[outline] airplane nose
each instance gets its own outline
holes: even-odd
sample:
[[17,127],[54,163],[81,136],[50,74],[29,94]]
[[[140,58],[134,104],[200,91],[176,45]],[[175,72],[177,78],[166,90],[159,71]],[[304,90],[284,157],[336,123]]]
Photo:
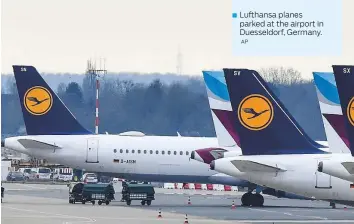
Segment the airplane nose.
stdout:
[[215,160],[213,160],[210,164],[210,168],[211,170],[215,170]]
[[318,170],[320,172],[324,171],[323,170],[323,162],[321,162],[323,161],[319,162],[317,171]]

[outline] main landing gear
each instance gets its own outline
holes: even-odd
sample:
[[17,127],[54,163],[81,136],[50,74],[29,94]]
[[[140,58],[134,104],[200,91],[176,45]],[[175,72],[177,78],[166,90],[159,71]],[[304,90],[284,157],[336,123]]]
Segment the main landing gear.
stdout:
[[334,209],[336,208],[336,206],[334,202],[330,202],[330,206]]
[[257,193],[253,194],[252,192],[248,192],[244,194],[241,199],[242,205],[242,206],[246,206],[259,207],[263,206],[264,202],[264,198],[261,194]]

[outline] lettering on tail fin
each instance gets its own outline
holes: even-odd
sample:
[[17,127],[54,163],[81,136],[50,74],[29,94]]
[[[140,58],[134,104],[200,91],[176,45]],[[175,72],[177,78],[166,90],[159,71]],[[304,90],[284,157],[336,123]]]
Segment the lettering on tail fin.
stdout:
[[28,89],[24,95],[24,100],[23,98],[24,105],[27,111],[33,115],[43,115],[49,112],[51,108],[53,103],[53,99],[51,93],[45,88],[40,86],[36,86],[29,89]]
[[354,98],[353,96],[349,103],[347,109],[347,113],[348,119],[353,127],[354,125]]
[[238,116],[240,121],[243,126],[251,130],[258,131],[264,129],[272,122],[274,113],[273,107],[271,103],[267,98],[262,95],[258,94],[251,94],[243,99],[239,105],[238,110]]

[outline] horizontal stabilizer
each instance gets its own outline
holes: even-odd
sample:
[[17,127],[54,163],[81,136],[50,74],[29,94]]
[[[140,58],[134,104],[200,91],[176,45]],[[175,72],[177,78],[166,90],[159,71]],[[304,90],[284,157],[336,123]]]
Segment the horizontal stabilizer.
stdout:
[[236,168],[242,172],[284,172],[287,170],[284,168],[278,166],[280,165],[274,164],[266,164],[252,161],[248,160],[232,160],[231,162]]
[[342,164],[347,171],[351,174],[354,174],[354,162],[342,162]]
[[29,139],[19,139],[18,142],[24,147],[28,149],[59,149],[62,148],[56,145],[43,142],[35,140]]

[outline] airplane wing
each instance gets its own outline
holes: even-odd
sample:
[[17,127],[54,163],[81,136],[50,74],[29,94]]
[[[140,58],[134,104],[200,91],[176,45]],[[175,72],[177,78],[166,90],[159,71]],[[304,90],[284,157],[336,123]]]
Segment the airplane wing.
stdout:
[[354,174],[354,163],[352,162],[342,162],[342,164],[347,171],[351,174]]
[[236,168],[242,172],[285,172],[286,170],[285,168],[281,167],[277,164],[269,164],[261,163],[253,161],[247,160],[232,160],[231,162]]
[[19,139],[18,141],[23,147],[27,148],[44,149],[48,149],[52,150],[55,149],[59,149],[62,147],[56,146],[58,145],[48,143],[35,140],[29,139]]

